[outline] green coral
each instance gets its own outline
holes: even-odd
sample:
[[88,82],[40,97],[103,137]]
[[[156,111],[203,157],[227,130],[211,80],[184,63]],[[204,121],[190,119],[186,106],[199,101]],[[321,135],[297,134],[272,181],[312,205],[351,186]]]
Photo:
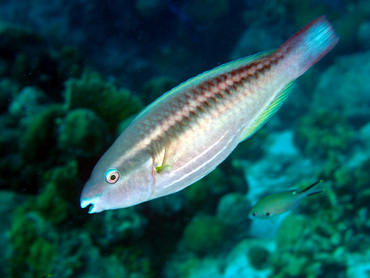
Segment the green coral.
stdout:
[[126,247],[118,246],[115,251],[120,255],[117,256],[120,261],[123,262],[127,270],[131,275],[135,276],[134,272],[135,273],[139,273],[140,277],[145,278],[151,278],[158,277],[158,273],[152,260],[146,256],[142,249],[137,247],[125,246]]
[[23,86],[35,86],[40,88],[51,95],[55,99],[60,100],[60,92],[63,88],[63,81],[70,76],[78,77],[81,73],[81,69],[82,60],[76,55],[68,55],[70,51],[62,50],[61,52],[55,51],[51,51],[48,47],[47,41],[37,33],[23,27],[7,25],[0,25],[0,58],[5,63],[2,63],[6,69],[3,73]]
[[[306,277],[318,277],[323,274],[322,269],[334,260],[343,267],[344,263],[339,258],[333,259],[332,253],[340,243],[331,243],[328,239],[331,232],[334,232],[331,224],[322,219],[319,221],[311,221],[308,218],[292,214],[285,218],[279,230],[277,241],[277,248],[272,257],[272,264],[274,271],[273,278]],[[340,274],[341,268],[331,270],[332,273]],[[321,226],[319,222],[324,223]],[[324,228],[330,228],[327,230]]]
[[79,108],[73,110],[68,113],[61,124],[59,129],[58,144],[59,148],[64,151],[79,156],[96,156],[101,155],[107,146],[109,135],[109,130],[105,122],[92,111],[88,109]]
[[27,212],[26,208],[22,206],[17,209],[12,226],[9,232],[10,236],[10,241],[13,247],[9,272],[11,278],[38,278],[48,274],[51,272],[53,263],[56,256],[57,248],[57,240],[54,233],[49,225],[45,222],[36,214],[32,212]]
[[[80,189],[75,185],[79,182],[78,175],[78,161],[72,160],[64,165],[52,168],[45,172],[42,177],[42,183],[44,184],[44,188],[36,203],[34,210],[36,210],[52,223],[59,223],[66,219],[68,211],[72,214],[74,213],[79,214],[71,208],[79,206],[79,200],[75,198],[80,194]],[[58,206],[54,206],[57,202]]]
[[132,95],[130,91],[125,89],[119,89],[111,82],[105,81],[102,76],[95,72],[89,71],[85,71],[80,79],[71,78],[66,83],[65,102],[69,111],[78,108],[87,108],[93,111],[106,122],[111,130],[115,131],[119,123],[130,116],[138,113],[143,107],[143,106],[140,100],[137,96]]
[[[183,193],[188,204],[189,204],[188,209],[191,211],[198,211],[202,210],[207,213],[215,213],[219,199],[228,192],[235,192],[246,193],[247,189],[247,183],[240,177],[243,175],[238,169],[222,165],[218,167],[206,176],[183,190]],[[227,170],[228,175],[224,174]],[[226,170],[224,172],[221,168]],[[227,161],[224,163],[228,163],[228,159]]]
[[222,241],[226,233],[226,226],[219,220],[215,217],[208,215],[197,215],[189,222],[184,231],[183,239],[186,246],[191,250],[200,253],[206,253],[212,249],[218,246]]
[[15,97],[18,93],[20,89],[20,88],[19,84],[8,78],[2,78],[0,81],[0,111],[5,111],[8,106],[10,102],[11,99]]
[[188,257],[182,256],[181,260],[175,260],[171,262],[171,261],[166,263],[165,269],[165,273],[166,273],[165,277],[169,277],[186,278],[191,277],[196,273],[197,269],[201,264],[202,262],[198,257],[193,255],[191,256],[186,256]]
[[217,205],[218,198],[215,197],[219,197],[228,190],[226,178],[224,174],[220,169],[221,168],[217,168],[205,177],[188,187],[183,191],[186,199],[190,205],[190,208],[197,211],[203,209],[211,213]]
[[321,110],[321,111],[312,113],[302,118],[296,127],[296,130],[294,138],[295,143],[302,149],[305,154],[316,158],[325,157],[332,151],[342,152],[348,149],[348,144],[353,140],[354,133],[351,127],[348,123],[345,117],[336,112]]
[[369,159],[365,161],[358,167],[357,167],[353,173],[353,180],[347,184],[353,184],[353,191],[354,197],[357,201],[355,203],[358,211],[363,208],[367,208],[370,202],[370,190],[369,186],[370,182],[370,175],[369,171],[370,167],[370,159]]
[[25,46],[32,46],[36,48],[44,47],[43,43],[45,42],[43,38],[38,34],[28,29],[16,26],[1,24],[0,27],[0,48],[1,58],[6,58],[14,52],[18,52],[23,50]]
[[56,224],[61,222],[67,218],[68,214],[68,203],[62,198],[58,194],[58,190],[56,187],[55,183],[48,183],[45,187],[42,192],[33,203],[30,209],[37,211],[46,219],[51,223],[55,223]]
[[78,201],[76,197],[79,193],[76,187],[76,183],[78,171],[78,165],[76,161],[71,161],[68,164],[51,169],[42,175],[41,182],[44,186],[41,193],[36,196],[30,196],[26,202],[18,207],[14,214],[12,226],[10,230],[10,241],[13,247],[13,251],[11,258],[10,277],[23,277],[38,278],[51,273],[57,253],[58,243],[58,237],[52,225],[59,224],[66,220],[68,216],[73,215],[73,210],[69,208],[78,207]]
[[81,76],[82,72],[82,65],[83,63],[79,50],[73,47],[69,46],[65,46],[58,52],[54,52],[50,55],[54,58],[53,59],[58,61],[58,73],[63,76],[63,80],[70,78],[77,78]]
[[32,118],[28,124],[23,134],[20,138],[20,152],[22,157],[26,162],[43,161],[48,158],[52,156],[51,154],[55,152],[56,140],[56,119],[64,116],[64,110],[62,105],[58,104],[52,104],[41,111]]
[[[279,228],[277,239],[277,248],[272,257],[272,264],[275,274],[271,277],[338,277],[348,270],[348,258],[355,256],[366,256],[370,240],[364,234],[369,233],[370,221],[366,213],[370,198],[370,191],[368,187],[370,176],[368,172],[370,165],[370,160],[365,161],[354,169],[348,169],[346,164],[341,162],[341,156],[332,151],[320,176],[327,178],[328,182],[324,185],[326,198],[321,201],[311,202],[302,202],[299,208],[301,212],[300,215],[292,214],[286,217]],[[309,211],[313,217],[303,213]]]
[[74,213],[74,210],[69,208],[80,206],[76,197],[80,193],[76,185],[78,178],[78,165],[77,161],[72,160],[65,165],[56,167],[45,171],[41,176],[39,181],[42,186],[41,193],[38,195],[30,197],[30,199],[21,206],[26,211],[30,211],[35,212],[45,220],[53,224],[59,224],[67,219],[69,215]]

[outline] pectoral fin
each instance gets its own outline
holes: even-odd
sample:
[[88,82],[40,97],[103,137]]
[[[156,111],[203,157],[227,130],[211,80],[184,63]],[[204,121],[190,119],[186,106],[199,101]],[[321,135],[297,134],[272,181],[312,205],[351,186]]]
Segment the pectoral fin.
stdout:
[[175,137],[169,136],[168,135],[165,141],[165,150],[163,160],[161,165],[157,167],[156,168],[156,172],[159,173],[170,171],[176,168],[178,159],[181,155],[183,151],[184,151],[182,147],[178,142]]
[[270,104],[264,112],[256,120],[252,125],[246,132],[240,141],[241,142],[245,140],[251,136],[261,128],[278,110],[289,95],[293,89],[295,84],[295,80],[291,82],[285,87],[283,89],[277,96]]
[[273,216],[269,218],[268,218],[272,224],[275,224],[277,221],[279,217],[278,215],[274,216]]

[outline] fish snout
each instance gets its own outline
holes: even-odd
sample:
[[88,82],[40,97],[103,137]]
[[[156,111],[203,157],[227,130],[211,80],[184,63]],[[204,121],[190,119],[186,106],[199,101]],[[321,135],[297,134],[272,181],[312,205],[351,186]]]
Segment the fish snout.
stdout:
[[92,214],[92,213],[96,213],[100,212],[104,210],[104,207],[103,209],[101,205],[100,207],[98,200],[96,199],[91,199],[87,198],[85,199],[81,199],[80,206],[81,204],[81,208],[85,208],[90,205],[91,205],[89,209],[89,213]]

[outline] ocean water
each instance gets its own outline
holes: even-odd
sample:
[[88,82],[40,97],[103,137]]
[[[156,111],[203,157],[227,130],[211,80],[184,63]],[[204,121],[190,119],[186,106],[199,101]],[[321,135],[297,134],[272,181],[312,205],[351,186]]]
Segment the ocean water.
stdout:
[[[200,278],[205,277],[222,278],[239,277],[264,278],[323,277],[327,278],[370,277],[370,139],[370,1],[313,1],[185,0],[173,1],[163,0],[103,1],[73,0],[31,1],[9,0],[0,3],[0,277],[57,277]],[[336,47],[298,79],[295,89],[279,110],[262,129],[237,147],[231,155],[210,174],[180,192],[131,207],[92,214],[80,207],[80,194],[95,164],[123,130],[142,109],[164,93],[189,78],[226,62],[278,47],[303,26],[321,15],[326,15],[341,39]],[[303,199],[301,204],[273,221],[248,219],[248,214],[252,206],[265,196],[289,189],[302,189],[319,180],[323,181],[318,186],[324,192]]]

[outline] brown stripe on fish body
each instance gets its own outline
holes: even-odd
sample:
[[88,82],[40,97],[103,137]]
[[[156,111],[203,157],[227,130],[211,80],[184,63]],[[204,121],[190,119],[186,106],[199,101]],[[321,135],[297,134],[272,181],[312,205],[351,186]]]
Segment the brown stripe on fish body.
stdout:
[[275,52],[269,56],[240,68],[222,74],[214,77],[201,83],[191,91],[192,95],[188,93],[187,95],[189,99],[192,98],[197,104],[201,113],[204,106],[217,109],[220,103],[221,105],[226,104],[231,98],[236,97],[236,101],[239,101],[252,92],[243,89],[254,81],[257,81],[268,72],[272,70],[285,56],[281,53],[275,53]]
[[186,129],[191,128],[195,124],[199,124],[199,120],[204,116],[208,116],[216,118],[222,113],[229,109],[234,105],[253,93],[252,90],[247,90],[249,85],[253,86],[257,85],[259,87],[264,84],[257,84],[264,82],[260,78],[273,69],[284,57],[283,53],[275,52],[270,55],[260,60],[251,63],[244,66],[216,76],[204,81],[193,87],[187,89],[183,92],[173,98],[163,109],[160,116],[162,119],[157,122],[161,125],[163,131],[163,135],[168,134],[173,135]]

